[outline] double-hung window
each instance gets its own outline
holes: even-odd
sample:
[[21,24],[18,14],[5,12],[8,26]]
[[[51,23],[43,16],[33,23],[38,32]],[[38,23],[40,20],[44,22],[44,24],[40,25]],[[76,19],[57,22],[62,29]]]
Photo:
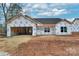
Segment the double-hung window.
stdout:
[[67,32],[67,27],[61,27],[61,32]]
[[45,27],[47,28],[44,28],[44,32],[50,32],[50,28],[49,27]]

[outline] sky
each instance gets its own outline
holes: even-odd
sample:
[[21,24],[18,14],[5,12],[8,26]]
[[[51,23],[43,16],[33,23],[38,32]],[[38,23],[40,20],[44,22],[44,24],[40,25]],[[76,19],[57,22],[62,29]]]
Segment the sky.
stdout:
[[79,18],[79,3],[24,3],[22,4],[23,12],[23,13],[30,16],[34,18],[64,18],[69,20],[70,21],[71,21],[75,18]]
[[79,3],[26,3],[28,4],[23,4],[24,8],[23,6],[23,11],[27,11],[24,13],[34,18],[64,18],[69,20],[70,21],[71,21],[75,18],[79,18]]
[[24,4],[25,6],[23,7],[26,7],[22,9],[25,11],[26,9],[27,12],[25,13],[33,17],[37,18],[41,17],[42,18],[74,18],[79,17],[79,4],[75,3],[71,4],[67,3],[35,3],[37,4],[31,3],[33,4],[29,3],[30,4]]

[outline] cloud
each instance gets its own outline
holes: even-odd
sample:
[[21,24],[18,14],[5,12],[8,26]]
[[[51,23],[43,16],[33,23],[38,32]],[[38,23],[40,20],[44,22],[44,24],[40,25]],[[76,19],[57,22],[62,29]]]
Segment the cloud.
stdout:
[[63,14],[67,14],[68,13],[66,9],[58,9],[56,8],[51,11],[54,13],[54,17],[55,16]]
[[44,13],[39,13],[36,15],[45,16],[52,16],[52,13],[50,12],[42,12]]
[[66,9],[59,9],[55,8],[49,11],[45,11],[40,13],[38,13],[38,15],[43,16],[56,16],[64,14],[67,14],[68,13]]
[[38,3],[40,4],[37,3],[35,4],[34,5],[33,3],[32,8],[42,8],[40,9],[48,8],[48,5],[45,3]]
[[[33,15],[33,14],[37,16],[59,16],[59,15],[64,15],[64,14],[67,14],[70,13],[70,10],[67,10],[66,8],[63,7],[67,6],[67,4],[64,3],[62,5],[61,3],[27,3],[27,4],[25,4],[25,7],[24,10],[23,10],[26,14],[28,13],[29,14],[31,15],[32,14]],[[69,5],[69,4],[68,5]]]
[[10,4],[10,3],[6,3],[6,4],[9,8]]
[[[62,7],[60,6],[64,5],[62,6],[67,5],[67,4],[53,3],[27,3],[29,4],[24,4],[26,10],[26,12],[28,8],[29,11],[32,10],[37,12],[44,11],[57,10],[58,12],[58,9],[60,9],[62,8],[59,8],[57,7]],[[64,9],[63,7],[62,10],[63,9]],[[56,9],[55,10],[55,8],[56,8]]]
[[52,4],[48,4],[52,7],[54,7],[65,6],[70,5],[66,3],[54,3]]
[[31,3],[24,3],[22,4],[24,8],[31,8],[33,4]]

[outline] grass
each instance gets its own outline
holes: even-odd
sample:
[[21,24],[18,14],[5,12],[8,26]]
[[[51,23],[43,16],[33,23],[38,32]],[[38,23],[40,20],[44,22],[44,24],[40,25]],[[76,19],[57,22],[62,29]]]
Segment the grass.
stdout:
[[11,37],[7,39],[6,39],[8,43],[8,45],[13,46],[11,47],[16,47],[20,44],[24,42],[27,42],[32,39],[30,38],[33,36],[13,36],[15,37]]
[[24,42],[29,42],[27,41],[31,40],[32,36],[25,36],[21,35],[23,36],[17,36],[5,38],[5,37],[0,38],[0,47],[4,49],[0,49],[0,51],[6,51],[15,50],[18,46],[20,44]]

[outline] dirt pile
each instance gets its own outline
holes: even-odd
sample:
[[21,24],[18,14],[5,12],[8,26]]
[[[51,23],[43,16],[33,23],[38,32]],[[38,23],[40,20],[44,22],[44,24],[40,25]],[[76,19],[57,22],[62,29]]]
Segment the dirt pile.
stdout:
[[20,44],[16,50],[15,49],[14,53],[11,54],[13,55],[26,56],[51,56],[52,55],[53,56],[66,55],[64,56],[69,55],[79,55],[79,41],[71,41],[73,42],[69,41],[55,40],[49,41],[51,40],[32,40],[27,43],[24,43]]

